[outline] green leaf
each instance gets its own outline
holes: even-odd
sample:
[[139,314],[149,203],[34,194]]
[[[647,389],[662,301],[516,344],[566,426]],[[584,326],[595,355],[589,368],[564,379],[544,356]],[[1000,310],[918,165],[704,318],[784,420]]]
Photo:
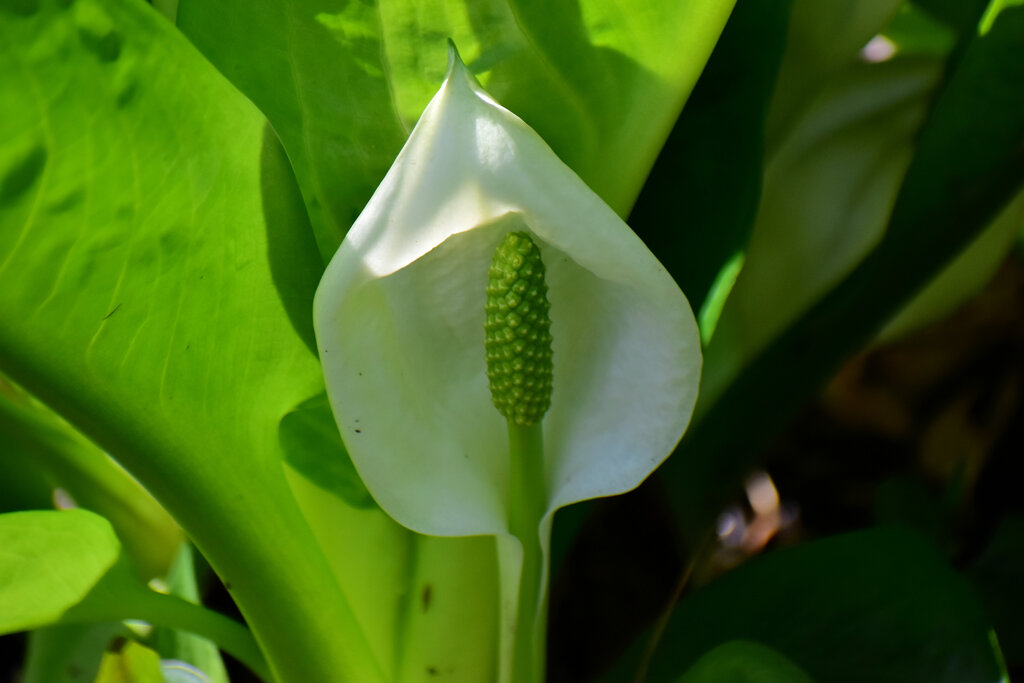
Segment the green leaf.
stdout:
[[900,184],[914,153],[914,138],[926,114],[929,101],[942,72],[940,62],[919,58],[858,65],[836,76],[812,103],[806,106],[787,139],[766,162],[761,200],[743,265],[723,309],[713,338],[707,346],[706,372],[702,382],[702,399],[707,405],[751,358],[784,330],[860,262],[882,239]]
[[[720,271],[738,251],[744,250],[756,212],[761,189],[764,146],[764,122],[783,49],[791,0],[739,1],[707,65],[658,158],[630,216],[629,223],[672,274],[695,310],[701,309]],[[709,333],[702,323],[702,335]]]
[[59,624],[31,631],[28,635],[28,643],[21,683],[93,683],[104,653],[107,647],[115,637],[130,637],[130,631],[122,622],[87,624]]
[[155,651],[133,641],[122,641],[117,649],[104,654],[95,683],[165,683],[161,668],[160,658]]
[[[0,463],[13,468],[20,464],[23,474],[38,470],[46,479],[50,489],[60,488],[70,495],[75,504],[98,513],[109,519],[125,543],[126,549],[143,576],[152,577],[165,574],[182,537],[181,529],[152,496],[104,453],[49,410],[8,384],[8,390],[0,394],[0,437],[8,442],[10,447],[0,450]],[[47,500],[46,504],[32,506],[39,508],[51,508],[53,503]]]
[[57,622],[67,610],[83,601],[108,572],[121,573],[121,569],[115,566],[120,555],[121,545],[108,522],[99,516],[79,510],[62,511],[31,511],[0,514],[0,583],[5,588],[0,594],[0,633],[11,633]]
[[[1004,9],[988,33],[974,38],[952,70],[929,113],[919,137],[916,152],[895,203],[883,240],[844,280],[765,349],[746,368],[710,406],[702,392],[703,415],[689,431],[680,448],[661,471],[673,490],[672,500],[681,524],[695,538],[710,524],[712,515],[743,475],[760,448],[851,353],[868,342],[888,320],[1002,210],[1024,181],[1024,7]],[[771,387],[770,400],[765,400],[765,387]]]
[[[152,640],[154,647],[160,654],[163,659],[182,661],[194,666],[203,672],[206,679],[204,683],[230,683],[224,664],[216,645],[209,640],[188,632],[160,627],[154,630]],[[197,583],[192,547],[188,542],[182,542],[166,579],[166,584],[170,593],[195,604],[201,604],[199,589]]]
[[276,0],[255,6],[242,0],[216,3],[182,0],[178,13],[179,26],[217,67],[264,111],[282,138],[295,167],[325,261],[329,257],[393,161],[412,126],[445,75],[445,38],[452,37],[472,70],[495,97],[531,125],[579,175],[623,216],[628,212],[655,157],[732,9],[732,0],[626,3],[615,0],[588,0],[576,3],[433,0],[415,6],[394,0]]
[[1024,192],[1020,192],[1004,209],[962,252],[935,277],[888,323],[878,337],[883,341],[893,339],[907,332],[939,319],[948,314],[980,292],[993,277],[1004,262],[1024,224]]
[[736,640],[719,645],[703,656],[679,679],[677,683],[812,683],[812,679],[788,659],[771,648],[750,641]]
[[276,429],[283,414],[323,390],[320,366],[312,350],[311,299],[322,267],[286,157],[263,117],[156,12],[138,1],[41,2],[26,14],[0,8],[0,224],[0,368],[71,421],[134,474],[180,522],[228,585],[283,680],[376,679],[377,675],[362,634],[283,477]]
[[834,0],[830,3],[816,0],[794,0],[787,37],[787,44],[767,126],[767,146],[770,152],[785,139],[791,126],[799,116],[804,108],[835,75],[858,61],[859,54],[864,45],[884,27],[895,14],[902,0]]
[[913,0],[914,4],[924,9],[935,18],[945,23],[956,30],[963,33],[972,33],[976,27],[986,7],[990,4],[990,0]]
[[860,532],[813,542],[760,557],[718,579],[681,602],[675,610],[652,661],[648,681],[675,681],[679,671],[716,645],[737,639],[752,640],[777,650],[817,680],[833,682],[926,683],[998,682],[1004,679],[998,651],[990,637],[990,628],[966,580],[956,574],[926,542],[909,532],[894,528]]
[[898,54],[904,55],[911,54],[942,56],[948,55],[956,42],[955,32],[909,1],[905,1],[882,34],[893,42]]
[[31,511],[0,514],[0,585],[5,586],[0,598],[0,634],[62,623],[88,623],[117,621],[132,618],[191,631],[213,639],[264,679],[270,677],[261,653],[247,629],[233,620],[174,597],[154,592],[141,583],[127,559],[110,523],[96,514],[80,509],[56,511]]
[[359,509],[375,508],[376,504],[357,473],[348,452],[345,448],[334,419],[326,393],[322,393],[301,404],[282,418],[279,429],[279,436],[286,463],[309,481],[341,498],[349,506]]
[[52,486],[42,469],[33,462],[31,452],[23,448],[0,426],[0,483],[0,513],[31,509],[47,509],[53,507]]
[[1018,668],[1024,665],[1024,623],[1021,619],[1020,609],[1024,601],[1024,587],[1020,579],[1024,574],[1024,515],[1008,516],[1001,522],[983,553],[968,569],[967,573],[992,621],[1007,663],[1011,667]]

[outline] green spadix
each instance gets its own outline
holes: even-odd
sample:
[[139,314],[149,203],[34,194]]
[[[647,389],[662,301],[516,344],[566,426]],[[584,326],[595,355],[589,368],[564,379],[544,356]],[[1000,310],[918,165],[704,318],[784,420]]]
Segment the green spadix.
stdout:
[[485,320],[487,371],[493,403],[500,413],[516,425],[528,426],[539,422],[550,406],[553,374],[551,324],[544,265],[539,250],[526,232],[509,232],[496,250],[489,271]]

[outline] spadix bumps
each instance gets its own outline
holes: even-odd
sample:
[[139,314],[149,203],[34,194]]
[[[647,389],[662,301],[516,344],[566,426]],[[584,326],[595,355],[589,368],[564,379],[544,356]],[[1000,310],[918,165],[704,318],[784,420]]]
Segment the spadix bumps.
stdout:
[[552,343],[545,271],[539,250],[526,232],[510,232],[496,249],[489,272],[485,320],[487,371],[493,403],[503,416],[521,426],[531,425],[539,421],[550,406],[552,386]]

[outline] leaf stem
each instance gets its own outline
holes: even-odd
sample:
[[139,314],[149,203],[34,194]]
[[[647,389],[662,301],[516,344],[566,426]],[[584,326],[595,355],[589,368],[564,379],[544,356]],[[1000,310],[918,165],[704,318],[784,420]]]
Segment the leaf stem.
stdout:
[[244,664],[262,679],[269,682],[274,680],[263,654],[251,632],[242,624],[224,615],[174,596],[144,589],[133,597],[131,607],[132,617],[155,624],[188,631],[208,639]]
[[546,488],[544,467],[542,422],[537,422],[527,426],[516,425],[509,419],[508,426],[510,454],[509,529],[521,543],[523,552],[514,648],[512,680],[516,683],[540,683],[544,680],[546,627],[545,621],[546,599],[541,593],[544,558],[539,536],[539,524],[546,510]]

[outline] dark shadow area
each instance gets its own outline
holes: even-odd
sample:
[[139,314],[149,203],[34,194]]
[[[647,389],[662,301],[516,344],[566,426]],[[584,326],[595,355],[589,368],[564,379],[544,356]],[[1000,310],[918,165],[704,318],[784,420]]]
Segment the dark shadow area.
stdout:
[[360,509],[373,507],[375,503],[359,476],[343,443],[325,392],[303,402],[283,417],[279,426],[279,441],[287,463],[319,487],[334,494],[351,506]]
[[714,51],[656,161],[628,221],[630,225],[675,278],[695,312],[700,310],[719,272],[735,254],[746,249],[761,195],[764,149],[764,125],[785,46],[791,0],[770,0],[762,2],[738,2]]
[[312,317],[313,298],[323,270],[323,266],[300,192],[286,154],[269,122],[265,125],[261,158],[261,193],[265,226],[267,233],[267,254],[273,282],[292,325],[311,353],[317,354]]

